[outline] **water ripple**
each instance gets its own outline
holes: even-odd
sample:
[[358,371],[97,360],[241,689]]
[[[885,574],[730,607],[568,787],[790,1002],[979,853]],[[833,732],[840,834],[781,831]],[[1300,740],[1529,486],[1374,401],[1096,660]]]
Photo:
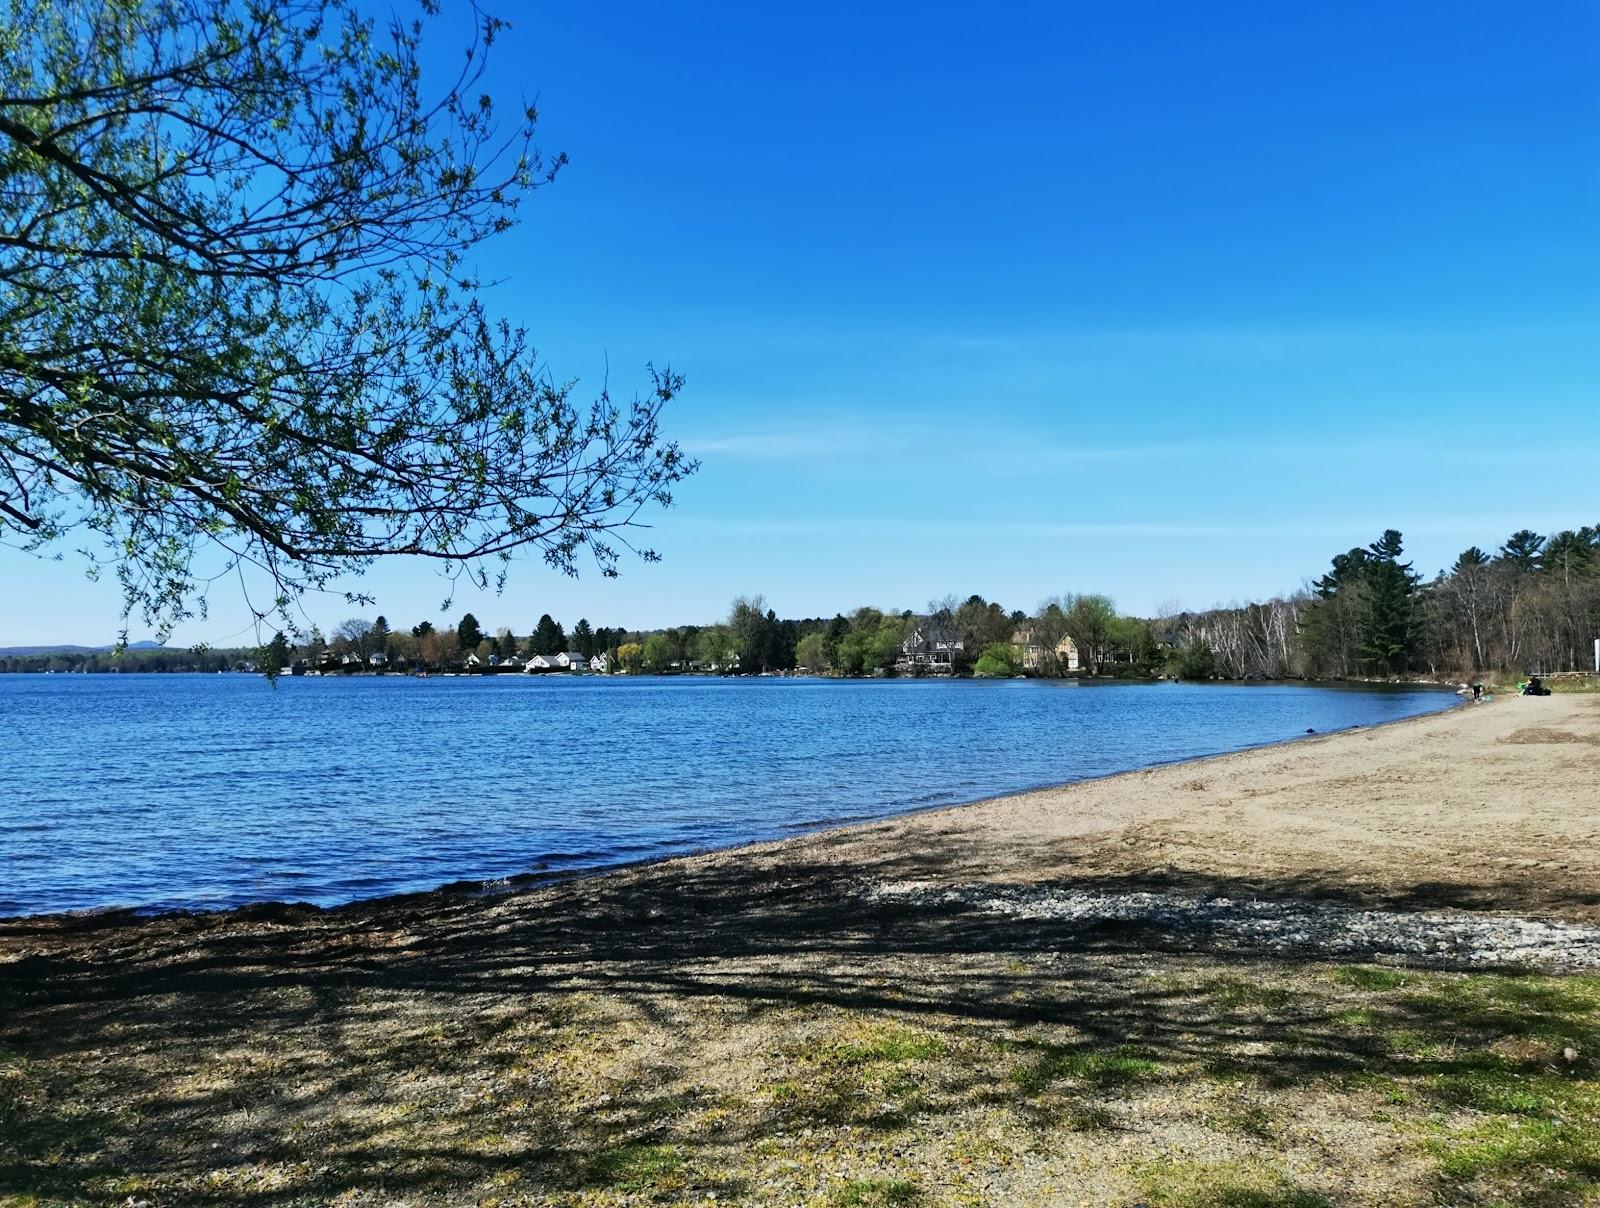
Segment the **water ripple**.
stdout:
[[284,680],[275,688],[243,676],[0,676],[0,708],[10,739],[0,755],[0,915],[126,906],[149,909],[220,908],[273,897],[327,904],[458,881],[491,882],[541,868],[570,870],[728,845],[1045,785],[1427,712],[1453,703],[1450,695],[1428,690],[1352,691],[1288,685],[1078,685],[1031,682],[528,678],[412,680],[400,677]]

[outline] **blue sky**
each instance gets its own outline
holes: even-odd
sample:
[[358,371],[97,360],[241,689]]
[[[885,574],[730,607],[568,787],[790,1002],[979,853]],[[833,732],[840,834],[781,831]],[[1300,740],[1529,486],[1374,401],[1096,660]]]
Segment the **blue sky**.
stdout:
[[[782,615],[830,614],[862,603],[920,608],[930,597],[978,591],[1012,609],[1064,591],[1105,590],[1130,612],[1240,600],[1295,588],[1337,552],[1396,526],[1425,573],[1525,525],[1545,531],[1600,521],[1600,272],[1600,9],[1590,4],[1133,5],[1003,6],[982,14],[969,5],[522,5],[491,63],[495,89],[538,98],[544,150],[568,152],[572,165],[525,206],[523,226],[494,246],[495,307],[526,324],[555,375],[626,394],[653,359],[688,376],[665,426],[704,462],[649,537],[666,561],[567,582],[530,559],[499,599],[459,593],[453,610],[526,632],[544,610],[564,620],[642,626],[713,620],[736,593],[763,592]],[[0,549],[0,642],[109,639],[117,627],[117,596],[72,562],[38,565]],[[436,616],[446,589],[426,567],[394,563],[367,577],[391,623]],[[248,618],[219,587],[209,618],[176,638],[227,640]],[[307,607],[326,626],[352,611],[330,599]]]

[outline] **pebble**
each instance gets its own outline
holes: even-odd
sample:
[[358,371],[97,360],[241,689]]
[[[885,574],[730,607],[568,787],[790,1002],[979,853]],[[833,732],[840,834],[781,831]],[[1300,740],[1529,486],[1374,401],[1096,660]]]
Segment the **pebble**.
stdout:
[[1392,956],[1434,962],[1600,968],[1600,927],[1525,917],[1456,910],[1404,911],[1364,909],[1331,902],[1263,900],[1245,901],[1156,892],[1113,892],[1045,886],[957,885],[920,881],[892,881],[871,886],[864,892],[868,901],[968,909],[976,914],[1084,928],[1107,922],[1136,923],[1175,933],[1204,932],[1221,942],[1263,951],[1315,950],[1340,955]]

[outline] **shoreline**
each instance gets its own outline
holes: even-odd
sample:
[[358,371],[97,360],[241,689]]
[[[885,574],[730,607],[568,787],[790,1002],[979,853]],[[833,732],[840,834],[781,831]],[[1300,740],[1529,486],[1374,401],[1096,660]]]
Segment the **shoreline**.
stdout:
[[[421,889],[383,894],[325,906],[303,900],[268,898],[219,908],[112,906],[0,916],[0,938],[9,924],[38,923],[136,926],[144,922],[177,918],[223,918],[239,914],[278,915],[291,913],[323,915],[438,899],[495,899],[577,881],[646,870],[670,863],[767,849],[910,818],[960,811],[1142,775],[1155,770],[1177,768],[1354,733],[1407,725],[1462,709],[1473,702],[1454,693],[1456,702],[1427,713],[1366,725],[1359,724],[1324,732],[1300,734],[1204,755],[1163,760],[1077,780],[1053,782],[963,801],[914,806],[888,814],[819,826],[799,824],[793,833],[721,846],[704,847],[652,857],[559,870],[522,872],[491,880],[464,878]],[[1264,686],[1281,685],[1370,688],[1375,685],[1340,682],[1279,681],[1217,681],[1232,686]],[[1163,682],[1107,679],[1093,681],[1098,684]],[[1397,688],[1418,688],[1421,684],[1393,684]]]

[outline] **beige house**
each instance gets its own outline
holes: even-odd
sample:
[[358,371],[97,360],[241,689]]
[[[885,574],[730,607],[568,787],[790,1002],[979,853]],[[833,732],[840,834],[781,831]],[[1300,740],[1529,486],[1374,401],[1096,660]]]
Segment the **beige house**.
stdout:
[[[1038,672],[1044,662],[1045,648],[1036,640],[1031,630],[1024,629],[1016,632],[1012,639],[1022,652],[1024,670]],[[1063,636],[1054,649],[1061,669],[1075,672],[1080,669],[1078,650],[1071,638]]]

